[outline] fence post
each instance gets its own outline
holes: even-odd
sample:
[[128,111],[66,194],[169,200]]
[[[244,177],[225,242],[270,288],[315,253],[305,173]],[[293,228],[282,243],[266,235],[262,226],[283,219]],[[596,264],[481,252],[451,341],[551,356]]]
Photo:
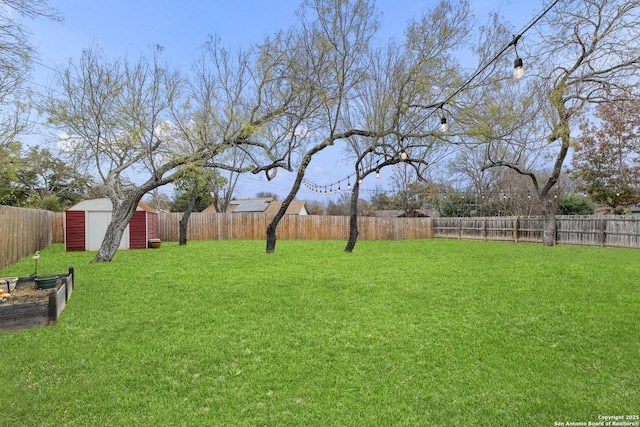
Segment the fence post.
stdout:
[[483,241],[487,241],[488,232],[487,229],[487,218],[486,215],[483,219]]
[[518,243],[519,225],[519,218],[520,217],[516,216],[513,221],[513,234],[514,242],[517,243]]
[[601,218],[600,223],[600,246],[603,247],[606,245],[606,220],[605,218]]

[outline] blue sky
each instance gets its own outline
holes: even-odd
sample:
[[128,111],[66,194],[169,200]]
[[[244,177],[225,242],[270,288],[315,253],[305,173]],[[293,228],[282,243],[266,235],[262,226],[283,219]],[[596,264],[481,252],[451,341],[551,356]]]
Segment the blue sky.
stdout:
[[[164,47],[166,56],[174,64],[187,70],[209,34],[217,34],[225,45],[235,49],[259,41],[266,35],[295,24],[295,12],[301,2],[297,0],[153,0],[112,0],[106,1],[84,0],[49,0],[50,5],[58,9],[64,17],[63,23],[41,22],[30,23],[39,57],[34,76],[34,83],[44,87],[52,82],[52,68],[63,65],[71,58],[78,58],[83,48],[97,44],[113,57],[128,54],[134,55],[158,43]],[[401,37],[408,21],[420,15],[422,11],[437,4],[437,0],[378,0],[375,5],[382,14],[382,27],[378,36],[382,41],[392,37]],[[478,0],[471,3],[478,22],[482,22],[491,11],[498,11],[512,23],[516,33],[544,8],[541,0],[526,2],[527,6],[516,0]],[[308,170],[308,178],[315,183],[331,183],[350,174],[352,169],[343,161],[343,148],[337,145],[327,149],[313,160]],[[270,182],[255,176],[244,177],[237,192],[236,197],[254,197],[258,191],[276,192],[282,197],[286,196],[293,180],[293,175],[280,172],[275,181]],[[299,199],[317,199],[316,195],[302,188],[298,194]],[[374,181],[363,188],[385,187],[389,182],[383,179]]]

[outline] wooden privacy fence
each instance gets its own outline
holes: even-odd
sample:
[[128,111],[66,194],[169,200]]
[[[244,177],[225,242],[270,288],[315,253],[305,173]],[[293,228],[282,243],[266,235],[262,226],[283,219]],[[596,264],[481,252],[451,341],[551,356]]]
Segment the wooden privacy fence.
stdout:
[[[435,238],[474,239],[488,241],[505,241],[542,243],[543,217],[472,217],[470,218],[433,218],[433,233]],[[640,218],[623,216],[556,216],[556,243],[561,244],[599,246],[640,248]]]
[[0,205],[0,269],[3,269],[34,252],[45,248],[53,243],[64,243],[63,213],[59,213],[41,210],[20,208]]
[[[461,218],[391,218],[359,217],[358,222],[360,240],[389,240],[447,238],[542,243],[543,217],[483,217]],[[0,206],[0,270],[25,257],[54,243],[64,243],[64,214],[48,211]],[[563,244],[640,248],[640,218],[623,216],[558,216],[556,226],[556,243]],[[255,213],[218,214],[214,213],[192,213],[189,223],[187,239],[194,240],[265,239],[267,227],[273,216]],[[347,240],[349,233],[349,216],[309,216],[285,215],[279,223],[276,234],[278,239],[323,240]],[[159,236],[162,241],[179,241],[179,223],[183,213],[159,213]]]
[[[190,218],[186,237],[191,240],[266,239],[266,229],[274,216],[255,213],[193,213]],[[306,240],[347,240],[349,235],[349,216],[309,216],[285,215],[277,226],[276,233],[278,239],[289,240],[295,239]],[[428,239],[433,237],[431,218],[386,218],[358,217],[359,239],[374,240]],[[183,213],[159,213],[159,236],[162,241],[179,241],[179,223]]]

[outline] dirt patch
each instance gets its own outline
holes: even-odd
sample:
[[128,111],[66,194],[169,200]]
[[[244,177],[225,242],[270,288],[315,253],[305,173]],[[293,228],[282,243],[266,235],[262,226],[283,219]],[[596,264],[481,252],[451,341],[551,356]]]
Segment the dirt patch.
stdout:
[[58,290],[62,284],[60,279],[54,288],[46,289],[39,289],[35,283],[31,284],[23,284],[16,287],[11,293],[11,297],[6,297],[7,301],[1,304],[3,305],[10,304],[15,304],[38,301],[43,301],[48,300],[49,294]]

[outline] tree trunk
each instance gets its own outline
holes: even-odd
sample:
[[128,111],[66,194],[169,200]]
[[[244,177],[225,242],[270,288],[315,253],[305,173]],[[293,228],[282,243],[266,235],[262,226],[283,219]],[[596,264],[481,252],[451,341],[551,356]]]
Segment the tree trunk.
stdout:
[[283,202],[280,208],[268,226],[266,232],[266,253],[270,254],[275,252],[276,240],[276,229],[279,222],[294,199],[301,186],[307,167],[311,160],[313,155],[327,147],[333,144],[333,140],[325,140],[324,142],[314,147],[305,154],[298,169],[294,183],[289,193]]
[[266,253],[270,254],[275,252],[276,240],[276,229],[280,219],[281,219],[281,216],[279,217],[276,215],[270,224],[268,225],[266,233]]
[[135,197],[121,202],[111,200],[114,207],[112,211],[112,218],[107,228],[106,233],[100,248],[92,262],[107,262],[111,261],[119,247],[123,235],[127,225],[129,224],[136,210],[140,198]]
[[187,232],[189,219],[191,214],[195,208],[197,199],[198,191],[198,182],[197,178],[193,180],[193,185],[189,203],[179,223],[179,245],[187,245]]
[[359,187],[359,181],[357,175],[352,190],[351,198],[350,213],[349,233],[349,237],[348,242],[344,250],[346,252],[351,253],[353,250],[357,241],[357,238],[359,233],[357,219],[358,221],[358,209]]
[[266,253],[270,254],[275,252],[276,240],[276,232],[277,226],[299,190],[304,174],[304,170],[299,170],[293,186],[288,195],[282,203],[280,208],[268,226],[266,232]]
[[556,224],[555,205],[552,199],[549,195],[544,195],[541,199],[541,203],[543,215],[543,246],[551,246],[555,245],[556,241]]
[[192,211],[188,206],[179,222],[179,245],[181,246],[187,244],[187,231],[189,219]]

